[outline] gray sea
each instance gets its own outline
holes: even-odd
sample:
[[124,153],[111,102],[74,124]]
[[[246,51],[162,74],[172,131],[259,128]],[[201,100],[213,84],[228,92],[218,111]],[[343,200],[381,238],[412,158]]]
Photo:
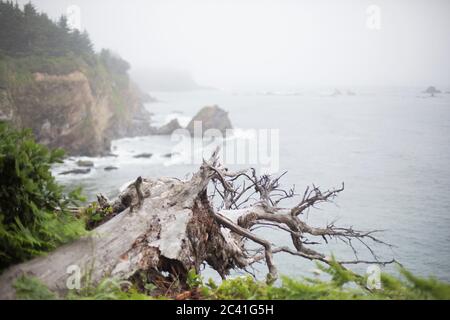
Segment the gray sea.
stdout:
[[[326,189],[340,186],[344,181],[346,189],[333,203],[322,205],[302,216],[312,225],[322,226],[330,222],[363,230],[376,229],[385,230],[377,236],[396,247],[373,245],[381,260],[395,258],[411,271],[424,276],[433,276],[450,282],[450,93],[430,97],[422,93],[423,88],[352,88],[354,96],[342,89],[342,95],[332,96],[333,88],[314,88],[287,92],[248,91],[234,92],[217,90],[182,92],[151,92],[160,102],[146,105],[147,109],[154,114],[151,120],[156,124],[164,124],[176,117],[185,125],[202,106],[217,105],[229,112],[229,116],[236,130],[228,141],[248,140],[257,129],[275,130],[279,138],[275,153],[279,161],[275,173],[289,172],[283,177],[282,183],[287,189],[293,185],[299,194],[311,183]],[[74,158],[68,159],[64,164],[54,168],[57,179],[70,188],[81,185],[89,198],[94,199],[96,193],[101,192],[111,197],[116,196],[121,186],[139,176],[151,177],[166,176],[186,177],[198,168],[198,164],[183,160],[183,149],[176,149],[180,142],[169,136],[152,136],[118,140],[113,142],[113,152],[118,157],[93,158],[95,166],[89,175],[61,176],[58,172],[76,167]],[[281,273],[293,276],[310,276],[315,264],[282,253],[275,258]],[[316,249],[346,259],[355,258],[351,249],[339,242],[332,241],[328,244],[315,245]],[[278,244],[288,244],[289,238],[271,229],[258,231]],[[356,243],[360,259],[373,259],[362,244]],[[154,155],[149,159],[136,159],[135,155],[148,152]],[[175,151],[180,158],[170,159],[164,156]],[[114,171],[104,171],[104,167],[112,165],[119,169]],[[364,272],[367,266],[355,266],[356,271]],[[284,204],[288,206],[296,203],[294,198]],[[395,267],[387,267],[385,271],[396,272]],[[231,162],[230,167],[242,167]]]

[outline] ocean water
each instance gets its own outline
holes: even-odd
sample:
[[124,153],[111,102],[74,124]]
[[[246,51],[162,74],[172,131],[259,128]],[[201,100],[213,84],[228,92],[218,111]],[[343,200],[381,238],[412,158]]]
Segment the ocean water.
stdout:
[[[232,122],[237,131],[228,140],[232,142],[246,139],[257,129],[278,130],[278,173],[287,172],[281,183],[287,188],[294,185],[299,194],[312,183],[325,189],[337,187],[344,181],[346,189],[333,203],[321,205],[301,217],[314,226],[323,226],[329,222],[362,230],[385,230],[377,237],[396,246],[392,248],[379,245],[373,245],[380,259],[396,259],[413,272],[425,276],[431,275],[450,282],[450,94],[442,94],[432,98],[420,93],[424,88],[354,88],[356,95],[329,96],[333,90],[321,89],[302,90],[298,94],[278,92],[274,93],[211,91],[173,92],[151,92],[161,101],[146,106],[154,115],[151,120],[156,124],[163,124],[176,117],[185,125],[201,107],[215,104],[228,111]],[[95,167],[88,175],[60,176],[59,172],[75,167],[76,158],[68,159],[64,164],[54,168],[57,179],[70,188],[81,185],[90,199],[94,199],[96,193],[101,192],[111,197],[116,196],[121,186],[139,176],[151,177],[166,176],[186,177],[198,168],[198,164],[185,161],[177,139],[153,136],[114,141],[112,150],[118,157],[94,158]],[[295,276],[311,275],[314,264],[285,254],[275,256],[280,273]],[[340,242],[332,241],[328,244],[315,245],[316,249],[343,259],[354,259],[352,250]],[[259,230],[277,244],[288,245],[289,239],[284,235],[271,229]],[[362,244],[356,243],[360,259],[373,259]],[[151,159],[137,159],[133,157],[141,153],[153,153]],[[107,172],[103,168],[110,165],[117,166],[118,170]],[[172,160],[163,156],[174,151],[178,153]],[[356,271],[363,272],[367,266],[355,266]],[[293,205],[296,200],[290,200],[283,205]],[[395,268],[387,266],[386,271],[395,272]],[[257,270],[264,271],[262,266]]]

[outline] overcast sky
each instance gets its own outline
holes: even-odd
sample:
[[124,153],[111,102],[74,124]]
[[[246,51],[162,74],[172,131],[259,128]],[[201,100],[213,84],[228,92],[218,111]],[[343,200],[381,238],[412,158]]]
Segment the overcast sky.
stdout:
[[97,49],[104,47],[111,48],[130,62],[134,68],[149,67],[168,67],[189,70],[200,84],[226,88],[238,88],[242,86],[287,86],[298,87],[308,85],[369,85],[424,86],[429,85],[450,86],[450,0],[394,0],[376,1],[354,0],[313,0],[309,1],[291,0],[256,1],[173,0],[34,0],[34,4],[55,19],[66,11],[70,5],[77,5],[81,10],[81,24],[90,34]]

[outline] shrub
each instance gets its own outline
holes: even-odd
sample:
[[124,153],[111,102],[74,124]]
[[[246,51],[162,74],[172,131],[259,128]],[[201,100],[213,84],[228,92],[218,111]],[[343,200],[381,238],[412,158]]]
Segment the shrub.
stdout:
[[[403,268],[399,268],[403,278],[396,278],[387,274],[381,274],[382,289],[376,290],[370,290],[365,287],[366,278],[343,268],[336,264],[329,267],[319,266],[324,273],[333,277],[328,281],[306,278],[297,280],[289,277],[282,277],[281,283],[268,285],[264,282],[256,280],[250,276],[244,276],[227,279],[218,284],[210,279],[205,283],[202,277],[193,271],[189,272],[188,277],[189,291],[174,295],[173,293],[179,293],[179,288],[172,288],[173,291],[165,291],[165,296],[151,296],[147,294],[158,292],[153,284],[147,283],[143,291],[132,281],[120,281],[110,278],[104,278],[99,284],[95,285],[86,281],[85,286],[79,290],[69,292],[67,296],[58,298],[69,299],[120,300],[165,299],[169,298],[186,299],[249,300],[356,300],[427,300],[450,299],[450,284],[436,280],[432,278],[428,279],[415,276]],[[15,281],[16,296],[21,299],[52,299],[56,296],[44,286],[39,280],[34,278],[22,277]]]
[[284,276],[280,285],[270,285],[254,280],[251,276],[240,277],[223,281],[219,286],[210,280],[207,284],[201,284],[198,288],[202,293],[204,299],[217,299],[221,300],[236,299],[258,299],[289,300],[377,300],[381,299],[386,300],[450,300],[450,284],[431,278],[427,279],[415,276],[405,269],[400,267],[401,278],[396,278],[383,272],[381,276],[382,290],[370,290],[366,288],[366,278],[343,268],[336,263],[329,266],[319,265],[319,268],[332,277],[330,281],[306,278],[299,280]]
[[32,277],[22,276],[15,281],[14,286],[16,293],[17,298],[23,300],[52,300],[56,299],[56,295],[53,293],[43,284],[37,279]]
[[59,245],[77,237],[85,232],[83,221],[77,218],[67,209],[69,205],[77,205],[81,198],[78,190],[67,195],[63,194],[63,189],[55,180],[50,171],[51,165],[57,162],[61,162],[64,154],[61,149],[49,151],[46,147],[36,143],[30,130],[16,131],[5,123],[0,123],[0,271],[12,264],[20,262],[55,248]]

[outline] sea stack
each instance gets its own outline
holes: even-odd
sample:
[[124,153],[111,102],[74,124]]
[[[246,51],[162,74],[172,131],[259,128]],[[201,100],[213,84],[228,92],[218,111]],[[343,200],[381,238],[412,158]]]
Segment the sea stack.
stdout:
[[233,128],[227,112],[216,105],[212,106],[207,106],[201,109],[194,117],[190,122],[186,128],[190,132],[191,136],[196,136],[202,133],[198,132],[195,132],[194,127],[195,122],[201,122],[201,128],[203,133],[207,130],[211,129],[215,129],[220,131],[224,135],[226,134],[226,130]]

